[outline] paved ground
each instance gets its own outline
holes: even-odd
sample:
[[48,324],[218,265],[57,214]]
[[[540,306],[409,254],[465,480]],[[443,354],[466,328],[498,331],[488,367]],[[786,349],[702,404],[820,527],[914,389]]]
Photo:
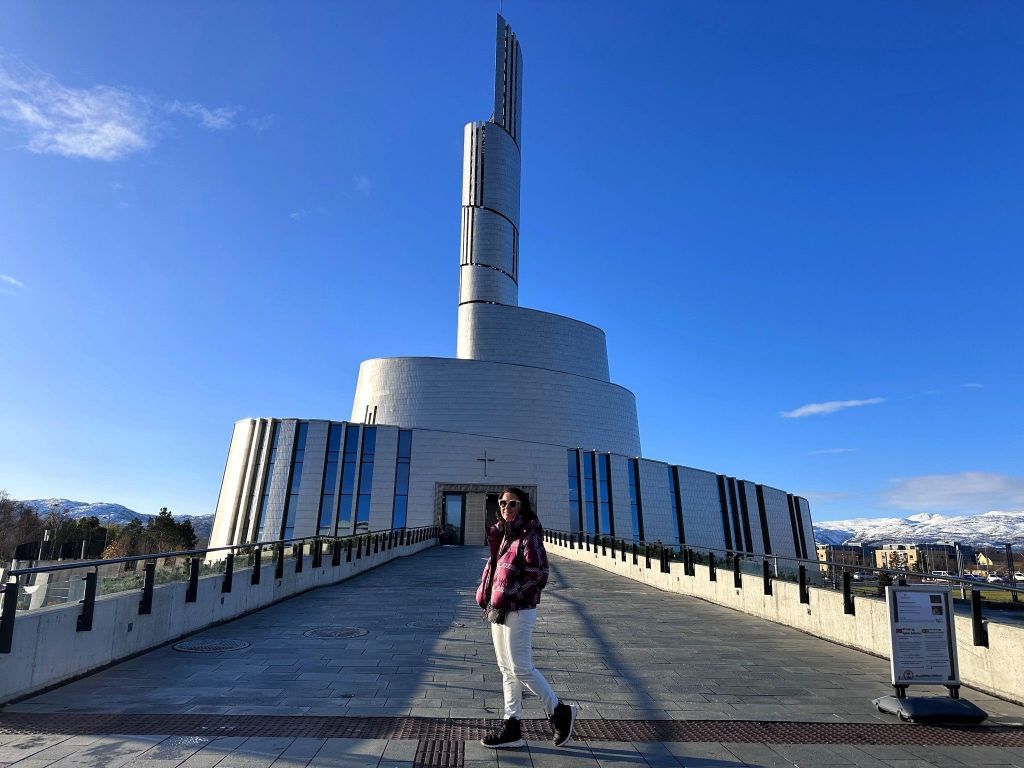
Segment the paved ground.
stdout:
[[[552,578],[540,608],[534,658],[559,694],[580,706],[582,738],[558,751],[545,742],[545,722],[529,723],[530,747],[516,752],[491,752],[475,742],[484,719],[501,717],[501,686],[486,626],[471,597],[485,556],[482,549],[445,547],[403,559],[334,587],[319,589],[196,636],[201,639],[238,639],[251,644],[242,650],[209,654],[182,653],[166,647],[5,709],[0,718],[0,767],[99,766],[193,767],[272,766],[636,766],[965,766],[1024,765],[1022,730],[994,729],[987,738],[896,724],[875,712],[870,699],[888,693],[888,662],[713,605],[630,582],[590,566],[552,558]],[[964,695],[988,711],[993,725],[1020,726],[1024,709],[970,690]],[[527,698],[525,717],[542,718],[537,700]],[[647,720],[669,721],[660,732],[643,728]],[[68,713],[96,713],[90,721]],[[329,637],[305,636],[327,628]]]

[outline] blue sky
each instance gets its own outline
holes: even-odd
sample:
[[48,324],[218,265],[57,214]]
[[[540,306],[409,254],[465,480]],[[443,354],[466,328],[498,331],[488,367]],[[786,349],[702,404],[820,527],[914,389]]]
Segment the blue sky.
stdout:
[[[1024,371],[1020,291],[1024,245],[1024,6],[1018,3],[531,2],[506,0],[504,10],[524,46],[524,98],[520,303],[589,321],[607,331],[613,379],[637,394],[645,456],[748,478],[808,496],[816,519],[1024,509]],[[347,419],[359,361],[375,356],[455,354],[462,125],[490,115],[495,2],[8,4],[0,34],[0,486],[16,498],[61,497],[202,515],[214,509],[233,421],[252,416]]]

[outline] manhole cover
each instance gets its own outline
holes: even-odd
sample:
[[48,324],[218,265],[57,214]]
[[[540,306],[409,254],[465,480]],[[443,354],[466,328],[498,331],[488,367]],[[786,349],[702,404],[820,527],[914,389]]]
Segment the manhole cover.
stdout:
[[172,646],[174,650],[182,652],[197,653],[210,653],[241,650],[250,646],[249,642],[239,640],[227,639],[195,639],[181,642]]
[[431,620],[426,620],[409,622],[407,626],[412,628],[425,629],[438,629],[461,628],[466,627],[466,623],[461,621],[447,621],[435,619]]
[[359,637],[368,634],[368,630],[356,627],[336,626],[329,626],[325,627],[320,627],[309,630],[303,633],[306,637],[325,639],[342,639]]

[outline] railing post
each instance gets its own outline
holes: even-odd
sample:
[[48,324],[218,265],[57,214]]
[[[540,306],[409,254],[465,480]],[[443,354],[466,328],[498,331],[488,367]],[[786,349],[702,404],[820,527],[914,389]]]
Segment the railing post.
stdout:
[[843,594],[844,614],[855,615],[855,606],[852,591],[852,578],[851,574],[848,570],[844,570],[842,576],[843,588]]
[[621,546],[621,558],[622,562],[626,562],[626,543],[625,539],[620,540]]
[[332,543],[332,556],[331,565],[336,568],[340,566],[341,562],[341,542],[335,539]]
[[799,590],[799,595],[800,603],[805,604],[809,604],[809,592],[807,582],[807,574],[806,565],[802,564],[798,567]]
[[199,566],[200,562],[198,557],[192,557],[190,560],[190,567],[189,580],[185,598],[185,603],[192,603],[197,602],[199,574]]
[[85,594],[82,601],[83,607],[82,611],[77,620],[76,631],[80,632],[87,631],[91,631],[92,627],[95,604],[96,591],[97,587],[97,572],[94,571],[85,575]]
[[313,550],[312,567],[315,569],[322,567],[322,541],[317,537],[313,542]]
[[668,554],[667,550],[664,546],[659,544],[659,549],[660,571],[663,573],[669,573],[668,558]]
[[650,544],[644,543],[645,569],[651,569],[650,548]]
[[138,615],[150,615],[152,611],[153,594],[155,582],[155,571],[156,565],[155,561],[145,562],[144,569],[144,583],[142,597],[139,603]]
[[981,593],[972,587],[971,594],[971,611],[973,635],[973,646],[979,646],[988,647],[989,643],[987,628],[985,627],[982,616],[981,597]]
[[226,556],[224,577],[222,585],[222,593],[229,593],[232,591],[234,562],[235,556],[233,551]]
[[773,589],[771,571],[771,567],[767,559],[762,561],[762,568],[763,590],[764,595],[773,595]]
[[362,555],[362,537],[360,536],[357,540],[356,560],[361,559]]
[[275,568],[275,579],[283,579],[284,571],[284,543],[280,542],[277,546]]
[[638,551],[636,542],[634,541],[631,548],[632,552],[632,562],[633,566],[638,565]]
[[693,550],[687,546],[686,551],[688,566],[688,575],[695,578],[695,559]]
[[256,585],[260,584],[261,576],[262,547],[256,547],[253,553],[253,563],[250,584],[252,585]]
[[346,549],[346,562],[351,562],[353,554],[353,543],[350,537],[347,542]]
[[16,579],[7,582],[4,587],[2,606],[2,612],[0,612],[0,653],[10,653],[12,648],[13,635],[19,585]]
[[379,552],[379,545],[380,543],[379,538],[379,534],[375,534],[372,536],[373,546],[373,553],[376,554]]
[[709,552],[709,581],[717,581],[717,572],[716,561],[715,556],[713,552]]
[[293,542],[293,556],[295,559],[295,573],[297,574],[302,573],[304,561],[304,548],[305,544],[304,541],[300,541],[297,547]]
[[738,589],[742,589],[741,561],[740,557],[737,553],[733,553],[733,573],[734,587]]

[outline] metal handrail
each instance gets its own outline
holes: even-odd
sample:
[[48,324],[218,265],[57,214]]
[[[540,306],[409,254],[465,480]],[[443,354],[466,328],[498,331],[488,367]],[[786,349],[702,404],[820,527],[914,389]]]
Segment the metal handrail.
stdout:
[[908,576],[947,581],[963,587],[983,587],[987,590],[1000,590],[1024,594],[1024,586],[984,582],[961,576],[941,576],[923,572],[838,562],[827,559],[823,560],[775,554],[750,552],[743,550],[703,546],[701,545],[666,543],[659,540],[654,542],[581,531],[574,532],[545,528],[546,532],[576,538],[588,536],[600,546],[600,539],[618,541],[643,547],[664,548],[673,553],[687,549],[697,552],[724,553],[729,558],[736,556],[751,560],[758,559],[779,560],[816,566],[824,565],[850,571],[869,571],[876,574],[887,574],[898,578]]
[[82,568],[97,567],[104,565],[179,557],[194,557],[216,552],[258,548],[267,548],[299,542],[316,541],[342,541],[403,530],[419,530],[435,526],[420,526],[416,528],[394,528],[369,531],[342,536],[328,535],[301,537],[210,548],[156,553],[117,558],[86,560],[82,560],[55,565],[13,569],[8,574],[9,579],[24,575]]
[[[294,573],[302,573],[305,542],[313,542],[313,568],[322,567],[323,543],[333,542],[331,567],[340,567],[342,542],[348,541],[345,562],[353,562],[353,541],[357,544],[355,559],[364,557],[363,540],[366,540],[365,555],[370,556],[370,541],[374,542],[373,552],[386,551],[397,545],[420,543],[437,534],[438,526],[431,525],[412,528],[393,528],[349,534],[344,536],[310,536],[209,548],[147,554],[127,557],[85,561],[12,570],[0,594],[0,654],[11,653],[14,632],[20,576],[82,568],[93,568],[85,577],[85,598],[79,602],[84,606],[77,622],[77,631],[91,631],[99,569],[101,565],[146,561],[142,596],[138,611],[139,615],[151,614],[157,559],[187,558],[189,563],[188,586],[185,596],[185,603],[196,603],[200,577],[199,556],[210,553],[228,551],[222,576],[221,593],[232,592],[233,584],[235,551],[252,550],[254,554],[250,586],[259,584],[262,567],[261,556],[264,549],[276,549],[275,578],[283,578],[285,545],[293,544]],[[404,534],[411,534],[410,539],[404,541]],[[402,532],[403,536],[395,537],[395,532]]]
[[[616,543],[620,544],[621,559],[625,563],[627,543],[631,545],[633,565],[638,566],[642,548],[645,568],[651,569],[652,549],[659,560],[661,573],[671,573],[669,554],[679,550],[683,560],[683,574],[691,578],[696,576],[694,553],[708,552],[708,579],[713,582],[718,581],[714,552],[726,552],[726,561],[732,559],[733,586],[738,590],[743,588],[743,574],[740,567],[741,559],[760,559],[762,563],[761,577],[764,595],[772,595],[773,591],[769,560],[775,558],[798,563],[798,593],[800,603],[810,604],[810,587],[807,564],[833,566],[842,569],[843,613],[849,615],[856,615],[855,596],[852,589],[852,571],[869,570],[876,573],[896,575],[898,581],[906,583],[906,576],[926,576],[921,573],[894,569],[880,568],[781,555],[751,553],[712,547],[700,547],[634,540],[585,532],[570,532],[547,528],[544,535],[554,543],[566,542],[570,548],[591,549],[596,554],[600,545],[602,556],[608,556],[607,541],[612,541],[610,557],[617,560]],[[933,578],[945,578],[960,582],[966,593],[966,582],[971,582],[970,611],[974,646],[988,646],[988,629],[982,614],[981,592],[978,583],[958,577],[927,576]],[[1016,603],[1016,592],[1024,591],[1016,586],[985,585],[1013,592]]]

